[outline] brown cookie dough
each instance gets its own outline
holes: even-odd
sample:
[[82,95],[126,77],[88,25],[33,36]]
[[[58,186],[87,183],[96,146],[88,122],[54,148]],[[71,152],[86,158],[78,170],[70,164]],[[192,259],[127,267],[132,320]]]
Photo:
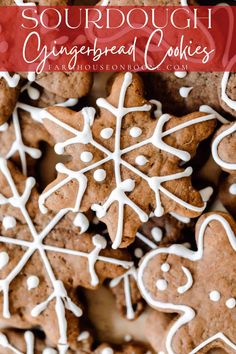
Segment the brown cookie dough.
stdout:
[[77,98],[85,96],[91,89],[93,81],[93,77],[92,73],[86,72],[53,72],[51,73],[43,73],[36,76],[36,83],[44,88],[48,91],[54,94],[64,98]]
[[8,120],[14,109],[20,92],[20,84],[15,87],[10,87],[7,82],[4,78],[1,78],[0,81],[0,127]]
[[138,272],[138,284],[141,292],[145,299],[153,308],[163,312],[178,314],[167,327],[165,333],[162,333],[162,343],[159,351],[166,353],[187,354],[191,352],[208,353],[209,349],[222,348],[229,354],[233,354],[236,348],[234,316],[236,306],[234,276],[236,268],[235,258],[236,242],[236,224],[233,218],[227,213],[211,212],[200,217],[196,226],[197,251],[191,251],[180,245],[173,245],[167,248],[163,247],[149,253],[143,259]]

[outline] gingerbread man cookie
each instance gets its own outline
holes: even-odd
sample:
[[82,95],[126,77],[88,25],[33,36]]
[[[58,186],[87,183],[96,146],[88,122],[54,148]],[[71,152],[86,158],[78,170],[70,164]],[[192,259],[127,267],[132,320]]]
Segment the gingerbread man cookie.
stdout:
[[[26,178],[9,162],[0,157],[0,198],[1,226],[0,247],[0,290],[2,294],[0,305],[0,312],[1,324],[7,326],[11,325],[22,329],[34,325],[40,325],[53,344],[58,344],[58,349],[60,354],[64,353],[70,343],[73,348],[77,343],[76,339],[79,334],[79,324],[78,319],[82,314],[82,309],[75,289],[79,286],[94,289],[106,279],[111,279],[120,275],[133,265],[126,251],[108,249],[106,240],[102,235],[85,233],[80,236],[77,225],[79,213],[74,220],[74,226],[71,222],[71,217],[64,208],[56,214],[41,215],[38,209],[38,195],[35,187],[35,181],[32,177]],[[83,223],[79,224],[83,227]]]
[[197,191],[192,188],[190,177],[192,173],[192,167],[180,168],[180,161],[188,162],[194,154],[199,143],[206,138],[213,132],[215,125],[215,115],[198,112],[179,118],[165,114],[156,120],[152,115],[152,104],[143,98],[143,89],[141,80],[137,74],[126,73],[115,75],[109,97],[105,99],[98,99],[97,104],[100,109],[100,113],[97,117],[94,108],[88,107],[77,113],[61,107],[49,108],[42,116],[44,124],[56,141],[55,150],[58,154],[64,154],[72,156],[71,163],[57,165],[58,178],[47,187],[40,197],[40,210],[45,213],[49,209],[56,210],[62,206],[70,208],[75,211],[85,211],[91,208],[96,212],[98,218],[107,224],[109,234],[113,242],[113,248],[125,247],[132,242],[141,223],[148,220],[150,212],[154,211],[156,216],[161,216],[166,213],[173,212],[189,217],[196,217],[203,211],[206,205]]
[[146,255],[142,261],[138,273],[138,284],[141,292],[148,304],[161,311],[175,313],[179,315],[172,321],[168,327],[160,349],[160,353],[181,354],[207,353],[210,349],[223,348],[227,353],[231,354],[235,352],[236,348],[235,328],[236,294],[234,275],[236,268],[235,258],[236,244],[236,224],[230,214],[215,212],[203,215],[199,220],[196,226],[197,251],[190,250],[180,245],[175,245],[165,248],[159,248]]

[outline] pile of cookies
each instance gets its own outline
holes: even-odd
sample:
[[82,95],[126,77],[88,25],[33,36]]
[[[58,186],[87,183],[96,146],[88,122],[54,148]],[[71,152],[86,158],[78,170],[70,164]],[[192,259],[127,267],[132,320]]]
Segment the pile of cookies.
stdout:
[[[236,73],[230,73],[121,73],[111,74],[106,85],[103,74],[57,72],[38,75],[32,72],[25,74],[0,72],[0,327],[0,354],[57,354],[88,353],[111,354],[121,353],[134,354],[154,353],[163,354],[205,354],[217,349],[219,353],[236,353],[236,283],[234,273],[236,269],[236,165]],[[97,291],[105,287],[116,302],[116,310],[110,307],[101,309],[109,317],[115,311],[135,325],[144,315],[143,328],[138,325],[135,339],[127,333],[123,340],[104,341],[99,338],[97,329],[89,315],[92,306],[96,306]],[[135,5],[167,5],[170,1],[135,1]],[[134,5],[132,1],[103,1],[98,5]],[[185,1],[176,0],[173,5],[186,5]],[[100,93],[106,90],[106,97],[98,98]],[[90,291],[90,302],[85,296]]]

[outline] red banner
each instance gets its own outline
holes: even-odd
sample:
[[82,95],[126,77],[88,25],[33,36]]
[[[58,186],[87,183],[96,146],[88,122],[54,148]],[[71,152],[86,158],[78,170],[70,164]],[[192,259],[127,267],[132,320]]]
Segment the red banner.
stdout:
[[39,72],[58,71],[158,71],[236,71],[236,28],[235,24],[236,14],[236,7],[232,6],[160,7],[131,7],[127,6],[119,7],[88,7],[70,6],[66,7],[19,6],[0,7],[0,71],[35,71]]

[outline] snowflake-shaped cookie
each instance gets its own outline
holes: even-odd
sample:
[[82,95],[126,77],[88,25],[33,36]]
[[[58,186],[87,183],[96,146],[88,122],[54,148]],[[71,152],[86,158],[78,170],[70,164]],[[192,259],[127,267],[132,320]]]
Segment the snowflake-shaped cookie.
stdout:
[[111,279],[120,275],[133,265],[126,252],[119,250],[115,251],[106,248],[107,243],[104,237],[99,235],[84,234],[80,236],[77,229],[65,217],[69,210],[64,209],[55,214],[50,214],[43,218],[38,209],[38,194],[34,187],[35,181],[32,177],[26,178],[17,171],[12,164],[0,157],[0,209],[2,217],[0,243],[0,290],[2,297],[0,305],[1,323],[20,328],[27,328],[31,325],[40,325],[53,343],[57,343],[60,354],[65,353],[68,347],[68,343],[75,345],[79,330],[77,317],[81,316],[82,312],[76,293],[76,288],[80,286],[88,288],[95,288],[107,278]]
[[203,354],[212,349],[221,347],[228,353],[232,354],[236,351],[235,322],[236,300],[235,273],[236,269],[236,239],[235,235],[236,229],[236,223],[228,213],[210,213],[202,216],[199,220],[196,227],[197,251],[190,250],[181,245],[173,245],[167,248],[159,248],[146,255],[142,261],[138,273],[138,284],[141,292],[145,299],[153,308],[166,312],[170,312],[180,314],[170,325],[165,337],[160,345],[161,353],[176,354],[194,354],[199,352]]
[[117,75],[113,81],[109,97],[105,99],[101,98],[97,100],[97,104],[100,109],[100,115],[95,119],[95,109],[88,107],[77,113],[63,108],[49,108],[42,116],[45,125],[56,141],[55,150],[58,154],[66,154],[71,156],[71,161],[65,165],[61,163],[57,165],[58,178],[47,187],[40,197],[40,209],[45,214],[48,209],[57,210],[62,207],[70,208],[74,211],[86,211],[91,207],[96,213],[97,217],[107,224],[109,234],[113,242],[113,248],[125,247],[133,241],[139,226],[148,220],[150,213],[154,210],[156,217],[171,212],[190,217],[195,217],[202,213],[206,205],[199,194],[191,185],[192,167],[183,168],[180,164],[189,161],[194,154],[199,143],[213,132],[215,125],[215,115],[198,112],[179,118],[164,114],[158,119],[152,118],[152,105],[143,98],[143,90],[141,81],[137,74],[126,73]]

